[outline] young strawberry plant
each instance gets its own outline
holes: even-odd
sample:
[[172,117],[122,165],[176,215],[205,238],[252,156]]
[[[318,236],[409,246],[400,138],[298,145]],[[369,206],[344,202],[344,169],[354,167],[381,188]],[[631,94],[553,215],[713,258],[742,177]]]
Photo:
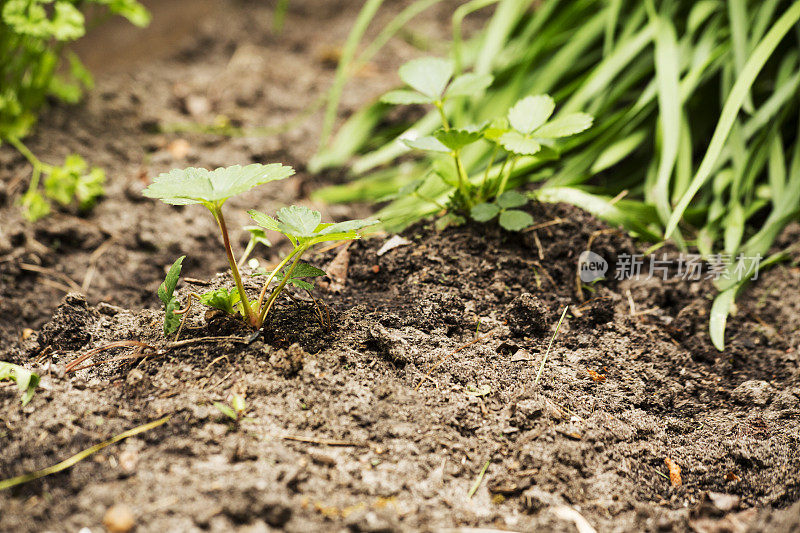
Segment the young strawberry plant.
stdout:
[[[449,121],[445,106],[454,98],[476,96],[492,84],[493,76],[468,73],[453,78],[454,67],[452,61],[436,58],[421,58],[403,65],[399,70],[400,78],[414,90],[403,89],[391,91],[382,97],[383,102],[393,104],[426,104],[435,106],[441,120],[441,128],[427,136],[403,139],[404,143],[411,148],[433,153],[447,154],[453,162],[452,168],[438,167],[435,172],[436,177],[447,185],[445,205],[453,222],[463,220],[462,215],[471,215],[474,220],[485,222],[499,216],[499,224],[507,230],[518,231],[531,224],[533,219],[518,208],[526,204],[528,199],[519,193],[508,194],[508,182],[520,158],[536,156],[541,159],[558,158],[556,140],[580,133],[592,126],[593,117],[585,113],[572,113],[549,120],[555,109],[555,103],[549,95],[528,96],[518,101],[508,112],[507,117],[496,119],[489,124],[454,127]],[[476,142],[485,142],[492,146],[491,155],[484,171],[474,179],[468,175],[463,159],[463,151]],[[416,183],[412,192],[418,196],[422,183]],[[504,158],[497,169],[495,164],[502,151]]]
[[[28,189],[19,200],[24,216],[32,222],[47,216],[51,211],[51,201],[66,207],[75,203],[80,211],[86,211],[92,208],[100,197],[104,194],[105,172],[99,167],[89,168],[85,160],[77,154],[68,155],[62,166],[54,166],[42,162],[17,139],[12,138],[8,140],[29,160],[33,169],[31,180]],[[39,187],[43,177],[43,187]]]
[[[86,163],[77,155],[69,156],[62,167],[54,167],[40,162],[21,142],[31,131],[49,98],[75,104],[81,97],[84,90],[93,87],[92,77],[74,53],[64,53],[64,45],[85,35],[87,23],[81,8],[94,4],[105,6],[109,13],[122,16],[139,27],[149,23],[149,12],[135,0],[5,0],[0,3],[0,84],[0,143],[7,142],[21,152],[34,167],[30,185],[20,202],[25,216],[32,221],[47,215],[51,207],[49,199],[65,205],[76,201],[82,209],[88,209],[102,193],[103,173],[98,169],[88,170]],[[44,195],[39,189],[40,175],[46,175]]]
[[[205,305],[217,308],[231,314],[240,312],[248,326],[261,328],[287,283],[309,289],[311,284],[299,278],[318,276],[320,271],[301,262],[303,255],[317,244],[325,242],[358,239],[357,230],[376,223],[370,220],[353,220],[337,223],[321,223],[321,213],[303,206],[293,205],[279,210],[274,218],[255,210],[247,211],[261,229],[283,233],[294,247],[268,275],[257,299],[251,300],[245,290],[240,271],[234,256],[222,208],[225,202],[233,196],[246,192],[259,185],[291,176],[294,172],[293,168],[276,163],[267,165],[253,164],[243,167],[238,165],[211,171],[198,168],[176,169],[158,176],[142,193],[146,196],[173,205],[201,204],[211,212],[219,227],[236,290],[218,289],[202,295],[192,295]],[[165,306],[165,333],[170,333],[178,327],[179,321],[174,315],[185,313],[188,309],[180,311],[173,293],[180,272],[181,258],[172,267],[158,294]],[[277,286],[271,287],[273,280]],[[264,239],[263,234],[255,233]]]

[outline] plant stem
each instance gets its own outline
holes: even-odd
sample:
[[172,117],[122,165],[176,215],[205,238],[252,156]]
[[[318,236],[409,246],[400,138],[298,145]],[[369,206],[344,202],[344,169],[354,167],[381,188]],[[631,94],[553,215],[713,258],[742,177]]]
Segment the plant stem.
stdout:
[[258,316],[253,312],[241,279],[240,273],[235,258],[233,254],[225,221],[222,211],[221,206],[214,205],[212,213],[217,221],[223,237],[224,245],[233,277],[242,302],[247,323],[253,327],[260,327]]
[[300,250],[291,266],[279,284],[271,294],[269,299],[261,316],[262,324],[269,312],[277,299],[278,296],[292,276],[293,273],[307,247],[302,247]]
[[453,150],[453,156],[458,174],[459,184],[459,189],[466,204],[466,208],[468,211],[471,207],[471,198],[469,194],[469,189],[468,185],[469,183],[467,175],[460,158],[460,154],[458,150]]
[[484,201],[483,194],[485,194],[489,175],[499,149],[499,145],[495,145],[495,146],[491,154],[489,162],[486,168],[482,182],[481,189],[481,201]]
[[254,249],[257,244],[255,240],[251,238],[237,264],[245,264],[246,261],[251,253]]
[[29,192],[37,189],[38,187],[40,176],[42,172],[51,172],[53,168],[52,166],[44,163],[35,156],[17,137],[11,136],[6,139],[9,144],[10,144],[26,158],[33,168],[31,180],[28,190]]
[[443,128],[446,132],[450,130],[450,125],[448,120],[444,111],[444,105],[442,101],[438,101],[434,103],[438,110],[442,122]]
[[509,179],[520,156],[515,156],[512,160],[508,170],[502,177],[500,184],[496,193],[496,196],[500,196],[505,190]]
[[[259,316],[263,316],[261,311],[265,296],[269,286],[271,282],[279,272],[285,265],[301,248],[295,248],[292,252],[287,255],[277,266],[272,272],[267,279],[263,287],[259,296],[257,308],[258,308]],[[262,320],[263,323],[263,317]]]

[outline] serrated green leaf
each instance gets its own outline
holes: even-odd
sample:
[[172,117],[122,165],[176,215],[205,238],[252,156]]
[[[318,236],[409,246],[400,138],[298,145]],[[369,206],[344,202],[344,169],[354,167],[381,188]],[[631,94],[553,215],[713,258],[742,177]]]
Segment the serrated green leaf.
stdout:
[[528,203],[529,199],[527,196],[515,190],[511,190],[505,192],[499,196],[496,200],[497,203],[501,208],[506,209],[514,208],[522,206]]
[[410,148],[419,150],[443,153],[449,153],[452,151],[440,141],[432,136],[424,136],[417,139],[403,139],[402,142]]
[[398,105],[427,104],[431,104],[435,101],[430,97],[415,91],[405,90],[393,90],[383,95],[380,99],[381,102],[389,104]]
[[459,76],[454,79],[445,92],[445,97],[450,98],[472,96],[476,95],[482,92],[491,85],[494,79],[492,75],[486,74],[467,73]]
[[253,209],[247,211],[248,213],[255,222],[260,226],[268,230],[272,231],[276,231],[281,232],[280,227],[278,221],[271,217],[263,213]]
[[529,214],[523,211],[511,209],[512,210],[505,210],[500,214],[499,221],[500,226],[509,231],[519,231],[532,225],[534,221],[533,217]]
[[307,263],[299,263],[295,268],[292,274],[292,278],[315,277],[324,276],[328,274],[324,271]]
[[522,155],[533,155],[541,150],[541,144],[534,139],[528,138],[516,131],[510,131],[503,134],[499,139],[500,145],[506,150],[512,153]]
[[278,210],[277,214],[279,231],[285,234],[297,237],[310,237],[315,234],[321,220],[321,212],[300,205],[292,205]]
[[508,112],[508,119],[512,127],[520,133],[525,134],[529,134],[544,124],[552,114],[555,108],[555,104],[553,100],[550,96],[545,94],[525,97],[516,103]]
[[328,235],[336,233],[347,233],[356,231],[363,228],[377,224],[378,220],[367,219],[362,220],[350,220],[332,224],[319,231],[318,230],[318,235]]
[[399,74],[402,80],[411,87],[423,94],[435,100],[440,99],[447,84],[452,76],[454,68],[453,63],[445,59],[429,57],[413,60],[400,67]]
[[533,135],[538,138],[558,138],[570,136],[584,131],[590,128],[593,123],[593,117],[585,113],[573,113],[553,120],[536,129]]
[[223,287],[202,294],[200,298],[200,303],[206,306],[218,309],[229,314],[235,314],[237,311],[237,304],[239,304],[241,298],[237,290],[229,291],[227,288]]
[[477,141],[482,138],[482,132],[478,131],[472,131],[465,129],[452,129],[446,130],[440,129],[433,134],[435,138],[450,150],[459,150],[464,147]]
[[174,169],[169,172],[160,174],[143,192],[144,196],[159,199],[167,204],[178,205],[186,205],[199,203],[221,205],[230,197],[246,192],[255,187],[269,182],[286,178],[294,174],[294,170],[290,167],[277,163],[267,165],[255,164],[244,166],[237,165],[213,170],[191,167],[184,169]]
[[164,282],[158,287],[158,296],[165,305],[172,300],[173,294],[178,282],[182,266],[182,262],[186,256],[181,256],[173,263],[167,273]]
[[478,222],[486,222],[491,220],[499,214],[501,210],[497,204],[493,203],[482,203],[473,207],[470,212],[471,217]]

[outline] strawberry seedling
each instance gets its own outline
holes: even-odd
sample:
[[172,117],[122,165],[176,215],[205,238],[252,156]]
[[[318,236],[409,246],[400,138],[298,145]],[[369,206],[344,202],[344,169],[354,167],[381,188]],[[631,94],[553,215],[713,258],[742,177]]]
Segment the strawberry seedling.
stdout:
[[[257,299],[251,302],[245,290],[237,263],[234,257],[222,208],[225,202],[233,196],[246,192],[259,185],[291,176],[294,172],[293,168],[276,163],[267,165],[253,164],[243,167],[238,165],[211,171],[198,168],[176,169],[158,176],[143,192],[145,196],[158,199],[170,205],[200,204],[206,207],[214,217],[220,230],[236,290],[218,289],[202,295],[192,295],[205,305],[217,308],[231,314],[241,313],[246,323],[255,328],[261,327],[288,282],[303,288],[312,286],[301,278],[317,276],[321,271],[301,262],[302,255],[316,245],[324,242],[356,239],[361,236],[356,231],[377,222],[368,220],[353,220],[337,223],[321,223],[321,212],[294,205],[278,210],[276,219],[253,209],[248,212],[261,229],[283,233],[294,247],[269,274]],[[186,313],[188,309],[177,311],[177,303],[172,294],[180,271],[180,258],[172,267],[159,294],[165,306],[165,333],[172,333],[180,323],[174,315]],[[267,239],[263,233],[250,232],[259,239]],[[274,280],[277,284],[273,289],[270,285]]]
[[[442,127],[429,136],[402,139],[404,143],[411,148],[433,153],[448,154],[453,162],[452,168],[438,167],[434,173],[451,188],[446,203],[450,218],[461,221],[460,215],[471,215],[477,221],[489,221],[499,216],[500,226],[516,232],[531,224],[534,220],[522,211],[512,208],[524,206],[528,200],[519,193],[508,195],[506,191],[509,179],[520,158],[534,156],[544,159],[557,158],[556,140],[582,132],[592,126],[593,117],[584,113],[572,113],[550,120],[555,108],[554,100],[548,95],[527,96],[518,101],[509,111],[507,116],[486,125],[477,126],[453,127],[445,110],[447,102],[455,98],[478,95],[493,83],[490,75],[463,74],[452,80],[454,68],[451,61],[435,58],[424,58],[411,61],[400,68],[399,73],[402,80],[414,90],[394,90],[384,95],[381,101],[392,104],[430,104],[438,110]],[[478,185],[468,176],[461,151],[480,140],[493,146],[490,158]],[[506,154],[499,169],[495,169],[494,164],[501,150]],[[421,184],[415,184],[412,193],[418,196]]]

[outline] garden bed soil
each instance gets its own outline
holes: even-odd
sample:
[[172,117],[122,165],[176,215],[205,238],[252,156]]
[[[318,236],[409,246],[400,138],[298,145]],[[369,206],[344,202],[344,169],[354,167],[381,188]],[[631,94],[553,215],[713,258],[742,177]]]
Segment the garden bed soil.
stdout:
[[[34,151],[50,161],[75,150],[110,171],[109,196],[88,216],[60,213],[33,225],[23,224],[11,202],[26,166],[14,152],[0,147],[5,197],[1,242],[0,358],[41,370],[43,384],[24,409],[12,384],[0,386],[0,479],[43,468],[135,426],[169,415],[168,423],[106,448],[64,472],[0,493],[0,531],[99,531],[110,512],[131,513],[138,531],[448,530],[475,527],[522,531],[630,531],[793,531],[800,521],[800,277],[797,257],[768,271],[741,296],[728,328],[726,352],[716,352],[706,334],[712,284],[674,279],[604,280],[579,299],[576,286],[577,256],[588,247],[611,262],[640,246],[577,208],[536,204],[530,209],[541,229],[514,235],[490,225],[467,225],[438,232],[424,222],[405,231],[403,244],[378,255],[390,236],[381,235],[322,251],[311,259],[330,272],[314,292],[321,305],[285,299],[261,336],[223,315],[196,311],[177,345],[163,338],[156,291],[168,263],[188,253],[178,294],[231,284],[212,221],[199,207],[173,208],[140,200],[139,192],[151,175],[173,166],[282,161],[300,166],[298,177],[229,203],[231,225],[247,223],[242,209],[254,205],[266,211],[303,197],[310,187],[338,176],[313,177],[301,169],[313,150],[317,121],[283,136],[264,138],[151,133],[153,122],[203,121],[221,112],[249,127],[295,115],[329,84],[333,72],[318,53],[344,40],[353,12],[293,1],[285,39],[269,37],[268,10],[247,2],[227,4],[173,53],[137,68],[106,73],[81,109],[55,107],[30,141]],[[415,52],[401,40],[346,101],[346,110],[393,85],[392,69]],[[85,369],[66,373],[66,365],[88,351],[121,340],[138,340],[158,350],[143,359],[120,347],[95,353]],[[246,396],[246,416],[236,423],[212,405],[231,401],[233,393]],[[207,99],[208,113],[188,119],[187,94]],[[436,11],[419,23],[425,34],[445,31]],[[328,209],[327,218],[361,216],[365,208]],[[564,306],[570,306],[543,367],[542,362]],[[778,245],[798,242],[799,226],[786,229]],[[680,485],[667,467],[667,460],[680,468]],[[258,279],[246,277],[249,290],[256,292]],[[321,34],[331,42],[309,44]]]

